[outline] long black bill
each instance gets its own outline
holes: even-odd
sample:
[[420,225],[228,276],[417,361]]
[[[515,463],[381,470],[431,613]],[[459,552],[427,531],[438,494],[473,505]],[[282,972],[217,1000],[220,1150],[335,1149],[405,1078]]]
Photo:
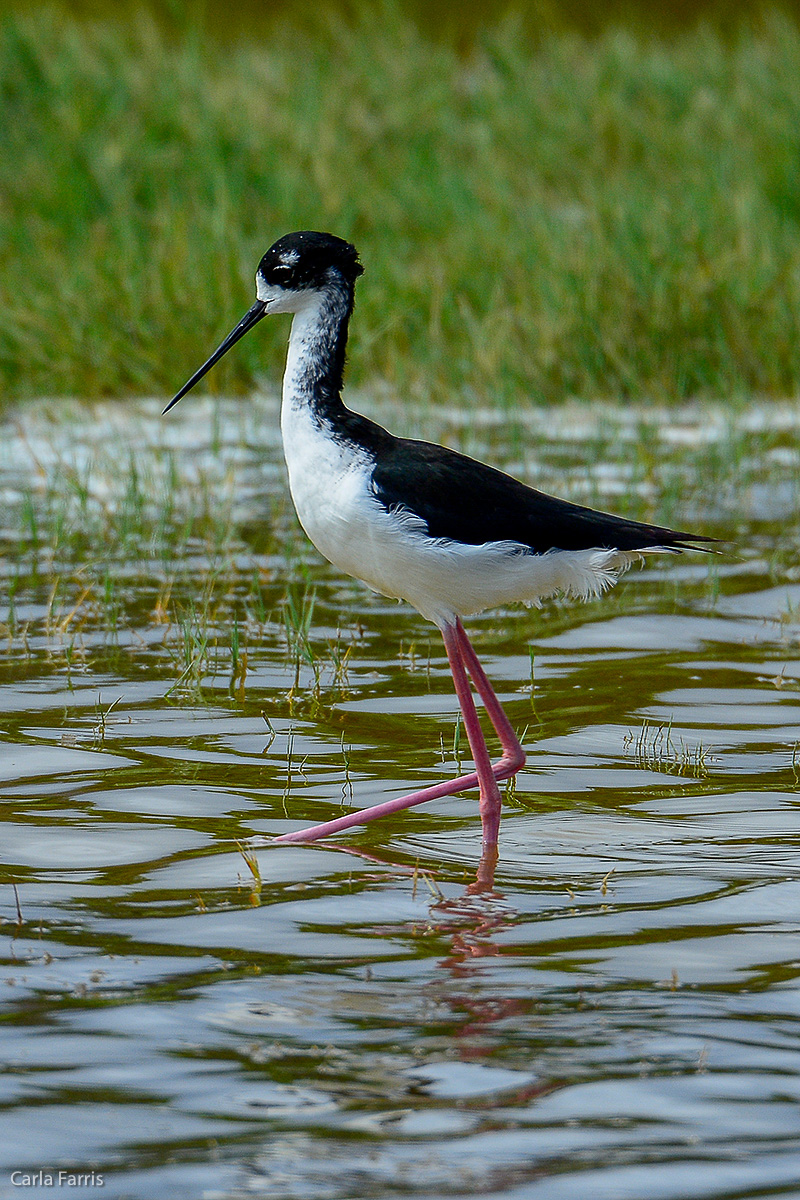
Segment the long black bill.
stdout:
[[162,415],[166,414],[209,370],[235,343],[266,315],[267,303],[257,299],[250,309],[223,341],[201,368],[189,379],[164,409]]

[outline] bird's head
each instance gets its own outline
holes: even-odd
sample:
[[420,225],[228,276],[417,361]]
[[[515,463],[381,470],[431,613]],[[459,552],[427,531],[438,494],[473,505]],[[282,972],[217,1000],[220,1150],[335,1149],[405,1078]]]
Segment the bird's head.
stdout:
[[294,312],[305,303],[309,292],[317,292],[332,286],[344,284],[351,286],[363,271],[355,247],[346,241],[328,233],[305,231],[286,235],[274,243],[262,258],[256,273],[256,293],[259,300],[266,304],[269,312]]
[[346,241],[331,234],[313,231],[302,231],[283,236],[274,243],[261,259],[256,274],[256,301],[240,321],[205,363],[187,382],[164,409],[165,413],[177,403],[239,339],[268,313],[299,312],[317,293],[329,289],[346,289],[352,306],[352,291],[355,281],[363,271],[355,247]]

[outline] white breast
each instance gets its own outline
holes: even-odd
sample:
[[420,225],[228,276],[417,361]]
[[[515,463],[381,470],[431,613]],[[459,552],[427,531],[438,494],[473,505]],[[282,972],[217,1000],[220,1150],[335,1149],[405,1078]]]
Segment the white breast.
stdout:
[[307,406],[285,398],[282,409],[281,425],[291,494],[301,525],[320,553],[340,569],[370,583],[370,544],[375,505],[369,492],[372,464],[366,454],[349,443],[334,440],[328,427],[320,424]]

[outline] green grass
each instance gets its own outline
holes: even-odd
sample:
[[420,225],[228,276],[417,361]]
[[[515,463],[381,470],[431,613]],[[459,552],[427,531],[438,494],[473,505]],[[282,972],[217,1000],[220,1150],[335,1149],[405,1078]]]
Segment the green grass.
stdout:
[[[335,20],[313,32],[275,27],[269,41],[236,41],[222,49],[194,32],[168,37],[151,20],[81,23],[55,12],[4,18],[0,31],[0,96],[4,149],[0,161],[0,400],[35,395],[167,394],[183,382],[251,302],[252,278],[259,257],[277,235],[301,227],[330,229],[357,242],[365,264],[351,353],[350,383],[370,388],[379,379],[409,398],[477,404],[624,396],[666,398],[795,393],[800,373],[800,32],[779,16],[733,39],[700,28],[663,42],[611,29],[591,41],[563,31],[534,40],[511,20],[478,36],[468,53],[427,39],[389,5],[349,27]],[[276,381],[282,366],[285,323],[267,321],[210,375],[209,388],[246,391],[260,372]]]

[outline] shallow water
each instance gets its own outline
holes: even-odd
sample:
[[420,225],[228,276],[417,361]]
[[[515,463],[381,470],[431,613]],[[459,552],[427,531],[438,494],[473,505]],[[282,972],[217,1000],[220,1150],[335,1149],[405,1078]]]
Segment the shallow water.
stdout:
[[[800,577],[797,566],[800,407],[656,411],[572,406],[555,413],[418,413],[372,404],[395,430],[446,439],[564,495],[732,539],[721,556],[683,555],[632,573],[602,601],[487,614],[468,627],[530,758],[506,801],[494,891],[472,892],[481,843],[474,795],[445,799],[315,847],[271,846],[271,836],[444,778],[463,754],[449,672],[438,635],[412,612],[335,575],[305,543],[287,506],[273,399],[215,404],[189,398],[162,422],[156,402],[88,407],[41,403],[6,417],[0,449],[4,591],[0,652],[2,1095],[0,1197],[54,1193],[58,1170],[95,1175],[67,1189],[70,1196],[343,1199],[367,1197],[695,1198],[800,1195]],[[12,1171],[51,1173],[24,1189]]]

